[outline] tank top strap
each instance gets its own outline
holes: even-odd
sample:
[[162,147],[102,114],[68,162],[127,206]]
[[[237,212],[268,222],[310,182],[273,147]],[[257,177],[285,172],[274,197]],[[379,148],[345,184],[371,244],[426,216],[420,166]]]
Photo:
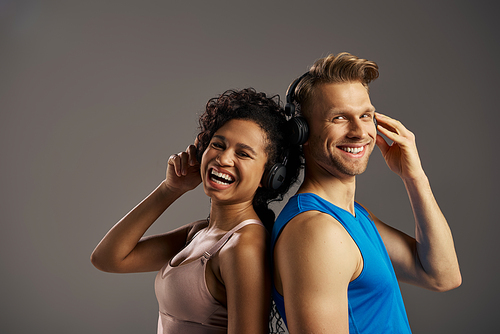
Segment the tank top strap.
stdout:
[[207,261],[216,253],[221,249],[233,234],[242,228],[248,225],[253,224],[257,224],[263,226],[262,222],[258,220],[254,219],[247,219],[240,223],[228,232],[206,252],[203,255],[204,260]]

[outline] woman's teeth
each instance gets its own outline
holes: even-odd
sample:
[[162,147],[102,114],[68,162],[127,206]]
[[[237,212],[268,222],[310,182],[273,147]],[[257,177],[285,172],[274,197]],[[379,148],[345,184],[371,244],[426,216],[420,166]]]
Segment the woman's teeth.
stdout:
[[222,184],[226,185],[231,183],[235,181],[234,180],[230,175],[223,173],[218,172],[213,169],[211,171],[211,180],[218,184]]
[[341,149],[349,153],[356,154],[362,151],[363,151],[364,147],[364,146],[360,147],[355,147],[357,148],[351,147],[341,147]]

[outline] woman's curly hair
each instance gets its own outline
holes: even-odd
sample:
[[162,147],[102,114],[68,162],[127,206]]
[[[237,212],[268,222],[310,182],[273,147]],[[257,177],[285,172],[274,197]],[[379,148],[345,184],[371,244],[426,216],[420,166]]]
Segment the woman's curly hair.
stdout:
[[288,139],[286,127],[286,117],[278,95],[269,97],[264,93],[257,92],[252,88],[240,90],[229,90],[217,97],[210,99],[207,103],[205,112],[199,118],[200,131],[197,137],[198,141],[197,148],[198,162],[201,158],[216,131],[230,120],[237,119],[254,121],[266,133],[266,148],[268,160],[265,166],[267,170],[277,163],[282,163],[286,160],[286,167],[287,171],[285,179],[281,187],[275,190],[263,187],[258,188],[253,201],[253,207],[266,228],[271,229],[275,219],[275,213],[267,207],[271,202],[283,199],[283,195],[287,192],[292,184],[297,180],[302,164],[299,146],[291,145]]

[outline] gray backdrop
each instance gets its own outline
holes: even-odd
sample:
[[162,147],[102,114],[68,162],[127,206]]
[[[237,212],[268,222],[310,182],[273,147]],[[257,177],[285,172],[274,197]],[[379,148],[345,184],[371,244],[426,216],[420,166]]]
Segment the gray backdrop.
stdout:
[[[168,156],[184,149],[196,135],[197,117],[208,99],[228,89],[250,87],[283,97],[289,82],[304,72],[317,58],[345,50],[378,63],[382,76],[372,84],[371,98],[378,110],[399,119],[416,134],[421,157],[435,194],[453,230],[463,276],[463,286],[451,292],[437,293],[405,285],[401,285],[412,329],[416,333],[478,333],[497,328],[499,285],[496,208],[498,197],[498,152],[495,148],[498,135],[499,26],[494,1],[303,1],[47,1],[1,0],[0,5],[0,208],[2,229],[1,256],[0,333],[155,333],[158,307],[153,290],[154,273],[121,275],[101,273],[89,263],[90,253],[108,229],[161,182]],[[413,235],[413,219],[403,184],[386,166],[377,149],[365,174],[359,177],[357,199],[390,224]],[[209,203],[200,186],[177,202],[147,233],[160,233],[208,214]]]

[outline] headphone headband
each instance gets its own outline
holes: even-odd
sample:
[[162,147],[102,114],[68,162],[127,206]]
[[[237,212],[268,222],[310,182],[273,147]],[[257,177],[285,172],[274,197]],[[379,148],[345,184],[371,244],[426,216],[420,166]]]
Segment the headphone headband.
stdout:
[[[286,97],[285,114],[291,118],[287,122],[287,131],[289,134],[289,138],[292,145],[301,145],[306,142],[308,135],[308,126],[306,120],[302,117],[295,117],[295,89],[303,78],[310,73],[306,72],[291,83],[286,92]],[[277,189],[282,185],[285,180],[286,174],[286,166],[288,158],[288,153],[286,153],[282,163],[277,163],[270,168],[270,170],[265,173],[263,180],[264,185],[268,188],[273,189]]]
[[309,71],[308,71],[293,81],[288,88],[286,94],[286,99],[285,112],[287,116],[293,116],[295,109],[294,100],[295,102],[295,90],[298,85],[303,78],[309,74]]
[[305,76],[309,75],[309,72],[307,72],[302,75],[293,81],[288,88],[286,93],[286,97],[285,114],[291,118],[287,121],[288,130],[289,134],[292,145],[300,145],[304,144],[307,140],[308,136],[308,126],[305,118],[295,115],[295,90],[298,85]]

